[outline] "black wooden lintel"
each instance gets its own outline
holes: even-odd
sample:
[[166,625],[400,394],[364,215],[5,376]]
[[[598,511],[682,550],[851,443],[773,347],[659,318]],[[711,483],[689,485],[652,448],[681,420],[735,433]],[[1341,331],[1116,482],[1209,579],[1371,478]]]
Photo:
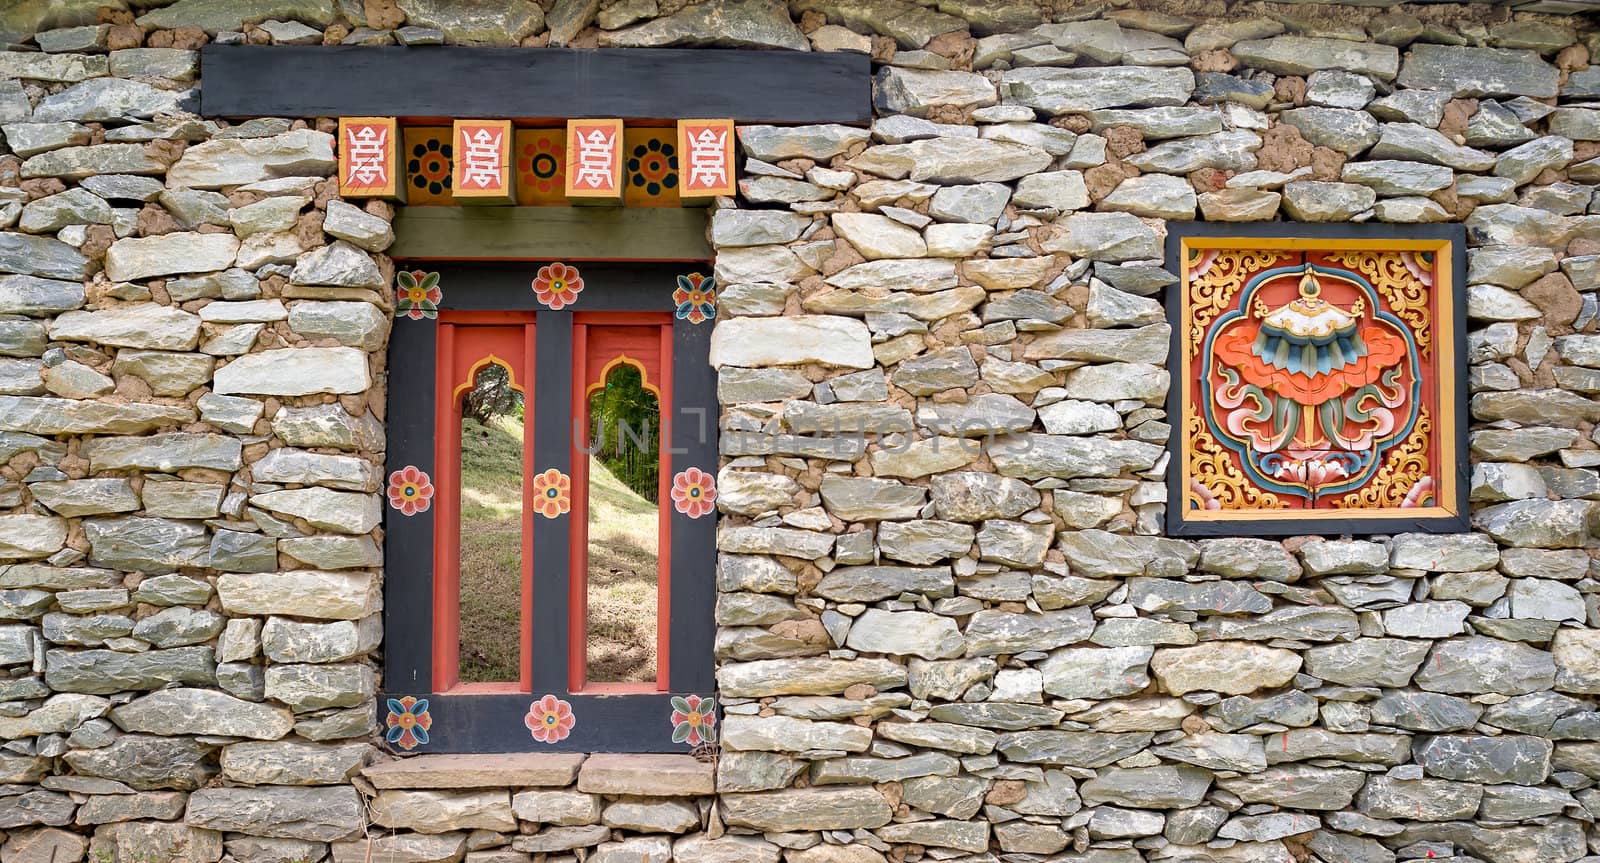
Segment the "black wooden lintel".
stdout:
[[422,118],[620,118],[627,120],[702,118],[731,118],[740,123],[806,124],[817,123],[865,124],[871,121],[870,60],[865,54],[719,49],[596,49],[352,46],[268,46],[206,45],[202,50],[201,114],[212,117],[299,117],[388,116]]

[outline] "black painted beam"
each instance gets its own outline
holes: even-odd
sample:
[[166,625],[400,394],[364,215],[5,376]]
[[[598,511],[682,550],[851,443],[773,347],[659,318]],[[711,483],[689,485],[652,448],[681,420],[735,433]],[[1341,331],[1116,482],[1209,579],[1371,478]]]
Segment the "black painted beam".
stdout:
[[871,121],[870,60],[866,55],[848,52],[821,53],[722,49],[604,49],[592,50],[453,47],[325,46],[248,46],[212,44],[202,48],[201,114],[210,117],[301,117],[376,116],[475,118],[617,118],[628,119],[731,118],[740,123],[867,123]]

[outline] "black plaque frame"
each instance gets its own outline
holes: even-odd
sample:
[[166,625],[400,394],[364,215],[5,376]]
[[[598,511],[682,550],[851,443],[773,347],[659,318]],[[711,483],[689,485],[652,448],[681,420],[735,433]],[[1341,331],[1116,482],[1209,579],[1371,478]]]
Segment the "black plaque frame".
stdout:
[[[1393,534],[1407,532],[1452,533],[1470,530],[1470,461],[1468,457],[1469,396],[1466,339],[1466,231],[1460,224],[1317,224],[1274,222],[1242,223],[1168,222],[1165,249],[1166,267],[1176,280],[1167,290],[1165,307],[1171,332],[1167,366],[1173,376],[1166,400],[1167,420],[1172,426],[1166,479],[1168,494],[1166,521],[1167,535],[1185,537]],[[1438,471],[1452,471],[1453,492],[1445,506],[1454,513],[1447,515],[1408,517],[1374,516],[1273,518],[1266,509],[1248,520],[1204,521],[1186,518],[1184,478],[1188,443],[1183,421],[1183,378],[1189,373],[1184,351],[1188,345],[1183,258],[1184,242],[1187,238],[1239,239],[1247,249],[1250,240],[1305,240],[1301,248],[1321,251],[1330,242],[1434,241],[1441,249],[1441,262],[1448,263],[1448,278],[1435,285],[1440,308],[1451,310],[1450,330],[1445,337],[1435,337],[1434,348],[1440,354],[1436,368],[1454,373],[1447,390],[1442,383],[1437,402],[1442,419],[1447,412],[1454,422],[1448,437],[1454,446],[1453,463],[1436,467]]]

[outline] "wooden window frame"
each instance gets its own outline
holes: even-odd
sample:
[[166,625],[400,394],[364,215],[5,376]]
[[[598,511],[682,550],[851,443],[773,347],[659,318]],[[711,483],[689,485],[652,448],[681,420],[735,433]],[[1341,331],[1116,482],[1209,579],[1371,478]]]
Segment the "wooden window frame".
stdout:
[[[556,311],[539,304],[530,284],[544,261],[430,263],[418,267],[438,273],[442,295],[437,319],[395,319],[389,348],[387,472],[417,467],[436,481],[431,509],[410,517],[386,508],[384,689],[378,701],[379,725],[387,724],[392,706],[406,698],[427,699],[428,741],[413,751],[447,753],[543,751],[620,752],[685,752],[689,746],[671,741],[673,697],[714,694],[715,513],[694,519],[670,507],[671,478],[691,466],[714,475],[717,467],[715,375],[708,358],[712,320],[694,324],[673,314],[677,277],[696,270],[695,266],[631,263],[579,264],[585,288],[574,304]],[[586,418],[588,376],[579,352],[586,327],[607,325],[660,326],[661,458],[662,542],[657,683],[597,684],[583,680],[585,540],[587,528],[583,460],[574,445],[573,419]],[[514,382],[525,388],[529,416],[524,447],[524,482],[552,467],[572,478],[574,507],[553,520],[524,509],[521,680],[516,683],[456,683],[456,618],[435,608],[454,608],[456,584],[433,577],[452,548],[458,517],[459,412],[452,397],[460,383],[452,342],[470,326],[524,327],[522,369],[512,369]],[[568,703],[576,722],[564,740],[535,741],[524,721],[532,703],[548,695]]]

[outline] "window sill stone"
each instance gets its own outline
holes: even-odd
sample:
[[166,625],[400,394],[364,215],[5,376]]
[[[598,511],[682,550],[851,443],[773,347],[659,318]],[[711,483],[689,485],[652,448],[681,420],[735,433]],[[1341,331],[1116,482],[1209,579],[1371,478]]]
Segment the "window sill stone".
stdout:
[[700,761],[689,755],[608,753],[591,755],[583,764],[578,777],[578,791],[614,795],[679,797],[715,794],[715,767],[713,763]]
[[579,753],[506,753],[502,754],[444,754],[422,755],[376,763],[364,769],[363,774],[378,789],[417,789],[510,787],[563,787],[573,784],[587,755]]

